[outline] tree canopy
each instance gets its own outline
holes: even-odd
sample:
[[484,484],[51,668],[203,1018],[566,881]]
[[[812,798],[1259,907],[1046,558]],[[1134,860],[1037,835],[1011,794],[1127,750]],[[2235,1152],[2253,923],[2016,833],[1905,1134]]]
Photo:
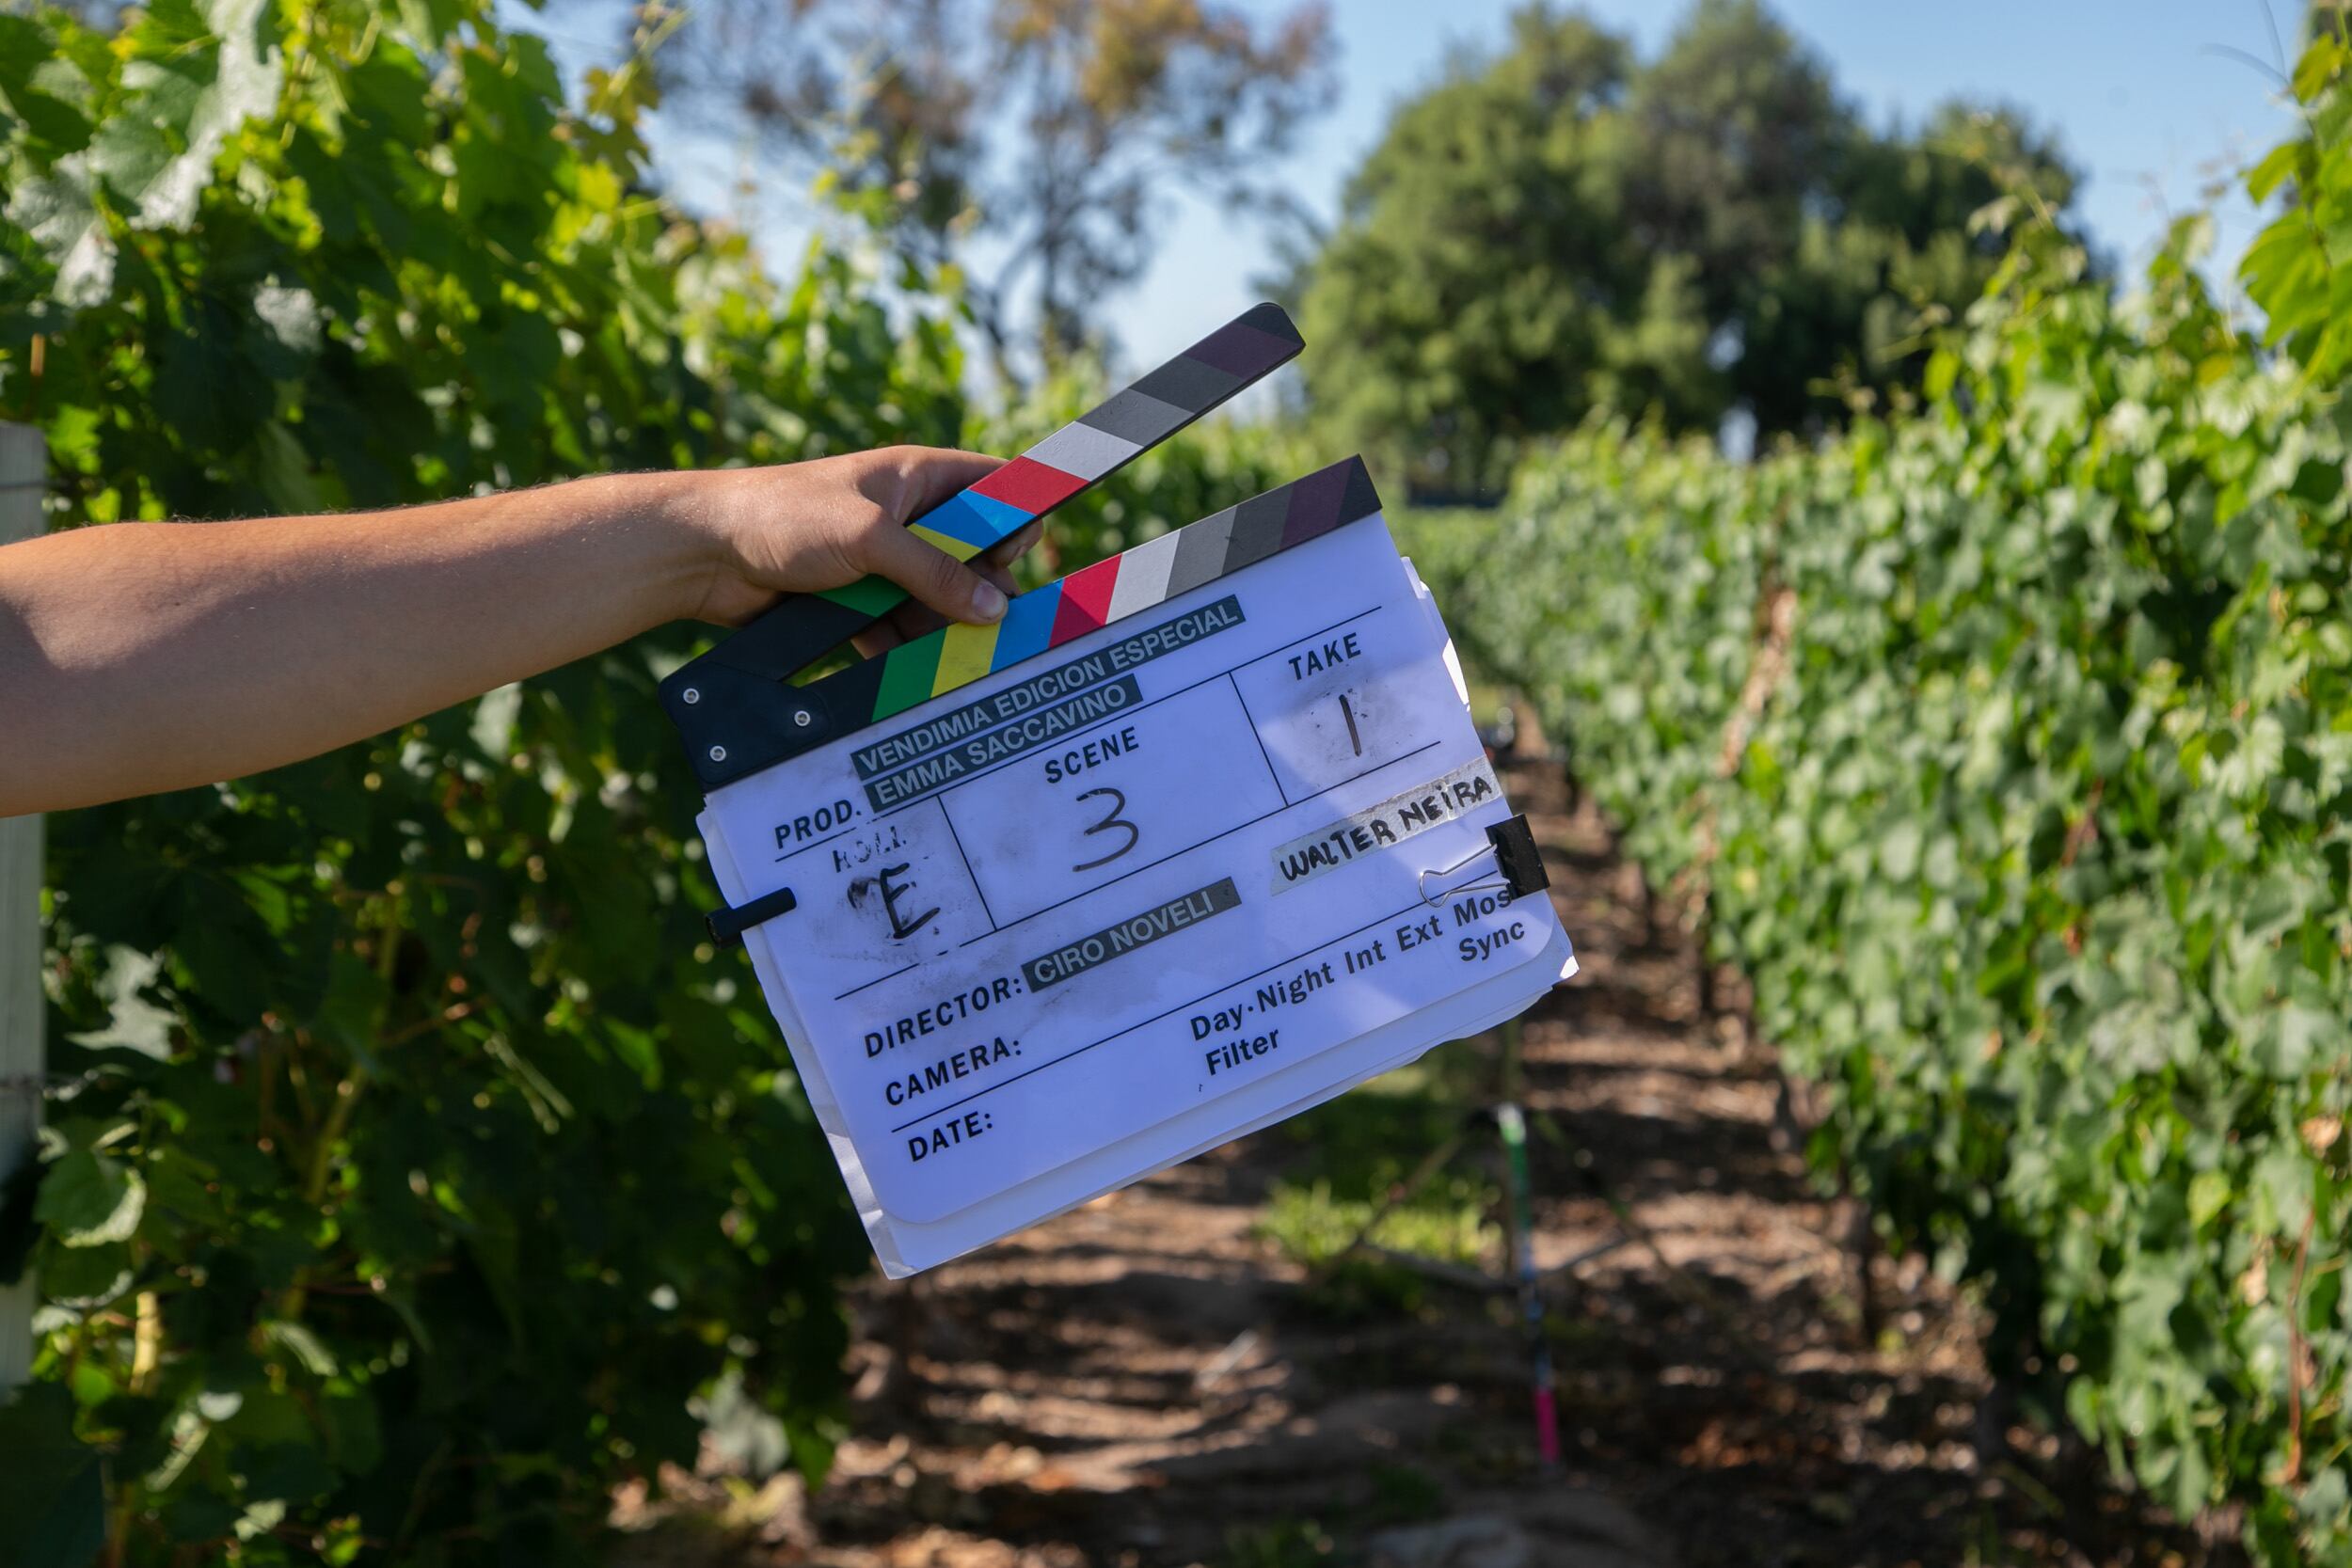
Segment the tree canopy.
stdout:
[[1232,6],[1188,0],[712,0],[692,9],[656,62],[675,103],[703,122],[755,137],[760,145],[866,202],[905,253],[931,272],[954,264],[1002,380],[1024,381],[1014,338],[1035,337],[1050,368],[1087,343],[1089,307],[1148,266],[1168,194],[1198,190],[1231,207],[1282,201],[1258,173],[1332,97],[1329,17],[1324,5],[1300,3],[1260,22]]
[[1534,4],[1514,16],[1508,46],[1491,58],[1466,59],[1398,112],[1348,186],[1338,225],[1299,278],[1316,405],[1356,440],[1391,450],[1421,487],[1461,494],[1493,486],[1520,438],[1571,426],[1596,406],[1652,412],[1671,428],[1710,430],[1743,413],[1761,434],[1819,429],[1918,372],[1917,328],[1977,296],[2004,249],[1995,225],[1973,221],[1979,210],[2005,198],[2063,210],[2074,178],[2051,143],[2009,113],[1947,103],[1915,130],[1870,128],[1817,59],[1755,0],[1703,0],[1653,60],[1587,17]]

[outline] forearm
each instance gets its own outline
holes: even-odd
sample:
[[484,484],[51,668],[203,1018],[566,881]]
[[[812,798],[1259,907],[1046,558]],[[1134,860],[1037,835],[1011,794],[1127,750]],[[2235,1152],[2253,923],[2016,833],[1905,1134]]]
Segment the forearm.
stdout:
[[74,531],[0,549],[0,816],[56,808],[230,778],[317,753],[581,656],[696,610],[712,567],[675,515],[679,475],[618,476],[390,513],[202,524],[117,524]]

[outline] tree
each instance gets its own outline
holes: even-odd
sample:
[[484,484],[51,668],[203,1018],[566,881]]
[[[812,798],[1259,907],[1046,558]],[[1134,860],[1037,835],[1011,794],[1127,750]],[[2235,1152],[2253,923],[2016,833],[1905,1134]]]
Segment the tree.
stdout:
[[1282,200],[1258,173],[1332,97],[1329,18],[1321,4],[1300,4],[1261,27],[1235,8],[1189,0],[712,0],[694,10],[658,61],[672,96],[702,125],[753,133],[763,147],[866,199],[908,255],[930,271],[954,262],[963,271],[972,311],[1006,380],[1021,381],[1009,344],[1030,312],[1050,367],[1084,345],[1091,306],[1148,265],[1166,193],[1189,187],[1235,209]]
[[1999,259],[2000,237],[1971,218],[2009,189],[2062,209],[2074,181],[2051,147],[2010,116],[1947,105],[1915,135],[1871,132],[1839,96],[1826,70],[1754,0],[1704,0],[1652,62],[1583,16],[1533,5],[1514,16],[1509,47],[1489,60],[1467,60],[1399,112],[1348,186],[1339,225],[1300,278],[1315,406],[1356,440],[1394,450],[1418,486],[1458,494],[1492,489],[1520,440],[1573,424],[1597,405],[1656,413],[1669,427],[1711,430],[1742,414],[1762,433],[1822,429],[1853,400],[1881,398],[1917,373],[1916,330],[1975,297]]

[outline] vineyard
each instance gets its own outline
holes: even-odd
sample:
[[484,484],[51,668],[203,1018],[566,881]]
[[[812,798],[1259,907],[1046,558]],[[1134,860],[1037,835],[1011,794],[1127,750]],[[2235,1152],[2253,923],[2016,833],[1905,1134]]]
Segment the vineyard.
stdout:
[[[2352,1101],[2352,870],[2344,823],[2352,779],[2352,513],[2344,434],[2320,365],[2272,355],[2233,328],[2192,266],[2201,226],[2185,221],[2133,301],[2079,278],[2080,255],[2029,234],[1963,331],[1935,351],[1919,406],[1746,467],[1618,421],[1595,425],[1520,474],[1498,538],[1440,516],[1414,535],[1415,555],[1479,664],[1530,694],[1654,883],[1677,895],[1715,955],[1752,978],[1757,1029],[1824,1092],[1818,1157],[1876,1208],[1886,1236],[1980,1289],[1997,1324],[1996,1357],[2054,1419],[2074,1424],[2184,1517],[2234,1500],[2265,1561],[2345,1560],[2352,1550],[2345,1398],[2352,1329],[2343,1275],[2352,1199],[2343,1123]],[[2290,145],[2266,167],[2304,182],[2303,198],[2248,258],[2248,283],[2305,361],[2338,354],[2320,262],[2343,156],[2344,55],[2323,43],[2298,77],[2323,141]]]
[[[615,1479],[695,1453],[704,1398],[761,1422],[779,1457],[821,1473],[845,1340],[833,1282],[863,1265],[866,1247],[746,974],[712,963],[700,912],[718,900],[691,846],[694,789],[652,690],[691,645],[686,627],[266,779],[76,813],[50,826],[51,1072],[43,1162],[13,1189],[0,1277],[35,1265],[43,1297],[34,1386],[0,1418],[6,1513],[34,1522],[30,1561],[82,1561],[103,1533],[127,1561],[227,1542],[248,1563],[382,1549],[397,1561],[513,1560],[596,1515]],[[871,262],[820,239],[788,288],[766,282],[744,244],[643,194],[644,72],[614,74],[574,112],[538,41],[501,31],[484,5],[405,9],[320,4],[158,4],[114,40],[63,20],[0,17],[10,222],[0,226],[0,411],[47,431],[55,525],[388,505],[606,468],[787,460],[908,439],[955,443],[968,418],[948,309],[895,323],[866,294]],[[1162,528],[1218,504],[1181,456],[1139,465],[1065,549]],[[452,156],[419,160],[428,131]]]
[[[1480,679],[1523,696],[1672,916],[1753,994],[1753,1028],[1802,1083],[1814,1165],[1983,1312],[1987,1362],[2025,1415],[2086,1437],[2179,1520],[2217,1521],[2266,1565],[2352,1561],[2352,51],[2322,33],[2293,75],[2305,127],[2249,176],[2279,212],[2239,267],[2259,326],[2219,299],[2198,217],[2122,292],[2022,194],[1994,214],[2009,245],[1979,302],[1923,342],[1918,387],[1872,389],[1849,425],[1742,460],[1617,409],[1528,451],[1500,513],[1400,512],[1394,524]],[[0,1513],[31,1564],[564,1561],[625,1488],[704,1455],[716,1431],[746,1467],[823,1477],[849,1406],[842,1287],[869,1262],[839,1179],[745,967],[708,945],[693,786],[653,694],[697,635],[679,626],[297,768],[52,819],[43,905],[51,1074],[39,1164],[0,1177],[0,1280],[39,1279],[34,1382],[0,1412]],[[611,469],[780,462],[906,440],[1016,451],[1100,391],[1085,364],[992,411],[969,391],[958,279],[882,257],[852,192],[775,282],[741,236],[654,193],[644,124],[659,95],[642,56],[569,101],[545,49],[485,0],[157,0],[111,34],[54,12],[0,16],[0,417],[46,433],[52,526],[389,506]],[[1292,416],[1206,429],[1141,459],[1055,528],[1038,575],[1084,564],[1337,456]]]

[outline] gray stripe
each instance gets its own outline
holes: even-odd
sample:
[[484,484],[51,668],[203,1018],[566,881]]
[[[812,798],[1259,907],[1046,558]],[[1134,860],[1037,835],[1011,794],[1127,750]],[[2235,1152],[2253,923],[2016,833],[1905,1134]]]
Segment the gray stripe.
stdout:
[[1243,377],[1204,361],[1181,356],[1167,362],[1134,384],[1136,389],[1168,404],[1198,414],[1212,408],[1243,385]]
[[1098,480],[1142,449],[1138,444],[1080,422],[1069,423],[1028,450],[1024,455],[1060,471],[1090,481]]
[[1223,575],[1236,509],[1228,509],[1177,530],[1178,550],[1167,584],[1166,593],[1171,597]]
[[1279,551],[1293,487],[1286,485],[1242,503],[1238,506],[1224,570],[1236,571]]
[[1080,422],[1142,447],[1152,445],[1189,420],[1194,416],[1129,387],[1082,417]]

